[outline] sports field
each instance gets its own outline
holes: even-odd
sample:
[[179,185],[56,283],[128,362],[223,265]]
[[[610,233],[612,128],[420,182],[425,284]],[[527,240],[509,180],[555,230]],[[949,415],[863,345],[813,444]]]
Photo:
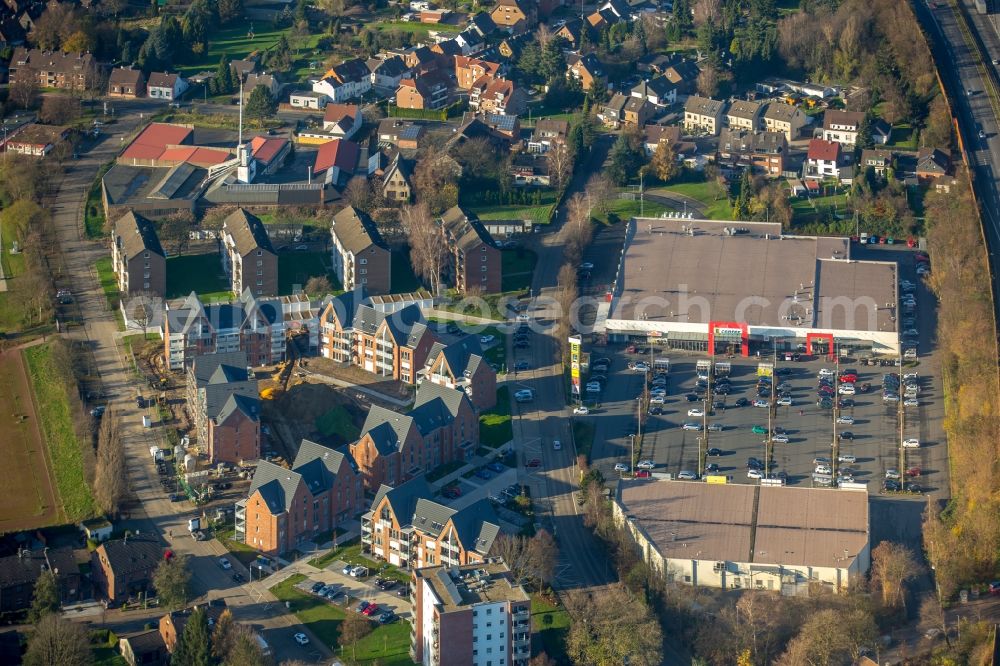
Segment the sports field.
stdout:
[[59,522],[60,511],[57,503],[46,452],[22,354],[16,350],[0,354],[0,374],[5,380],[0,383],[0,483],[4,499],[0,504],[0,533],[53,524]]

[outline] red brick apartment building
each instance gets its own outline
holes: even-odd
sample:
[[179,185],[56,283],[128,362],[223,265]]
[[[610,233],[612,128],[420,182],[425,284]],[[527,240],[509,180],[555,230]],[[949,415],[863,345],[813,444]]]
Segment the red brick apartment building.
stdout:
[[225,462],[236,464],[259,459],[260,455],[260,403],[257,380],[250,377],[247,354],[238,352],[196,356],[187,369],[187,403],[197,431],[197,443],[212,463]]
[[91,574],[96,597],[117,604],[132,596],[136,596],[152,587],[152,574],[164,556],[164,551],[158,540],[152,537],[135,536],[121,539],[107,541],[98,546],[91,555]]
[[496,404],[496,373],[486,361],[477,336],[470,335],[451,344],[435,343],[428,356],[427,363],[422,370],[418,371],[418,384],[429,382],[453,389],[463,390],[469,397],[474,407],[480,412],[493,408]]
[[441,214],[441,228],[449,256],[447,271],[449,278],[460,293],[498,293],[502,291],[502,256],[490,234],[478,219],[470,216],[458,205]]
[[280,555],[321,533],[335,529],[338,525],[351,519],[364,509],[362,478],[353,459],[345,448],[334,449],[303,439],[290,470],[263,460],[258,464],[246,499],[236,503],[236,539],[268,555]]
[[148,294],[163,297],[166,287],[166,258],[153,224],[145,218],[132,212],[128,212],[114,223],[111,236],[112,265],[116,276],[119,290],[124,294]]
[[367,490],[374,493],[382,484],[396,485],[449,462],[467,459],[472,455],[479,441],[479,423],[478,416],[468,397],[463,391],[424,381],[418,389],[413,409],[405,414],[372,405],[358,441],[350,445],[352,457],[356,460]]
[[458,510],[433,501],[434,492],[423,475],[394,487],[387,485],[380,487],[371,506],[371,510],[362,516],[362,549],[374,557],[401,567],[414,569],[437,565],[458,566],[483,562],[489,557],[496,538],[500,532],[500,522],[491,504],[485,498]]

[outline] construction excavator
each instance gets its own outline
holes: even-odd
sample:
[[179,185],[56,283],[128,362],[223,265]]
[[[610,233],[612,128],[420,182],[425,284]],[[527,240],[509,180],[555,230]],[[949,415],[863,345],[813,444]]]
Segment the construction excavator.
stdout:
[[297,337],[309,334],[303,328],[290,333],[286,347],[286,360],[280,365],[271,378],[274,384],[264,389],[260,393],[261,399],[274,399],[278,395],[287,391],[288,387],[295,365],[300,362],[300,354]]

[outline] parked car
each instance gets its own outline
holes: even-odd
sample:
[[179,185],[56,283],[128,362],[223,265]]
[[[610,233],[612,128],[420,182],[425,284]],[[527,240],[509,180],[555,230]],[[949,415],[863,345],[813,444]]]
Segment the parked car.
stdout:
[[761,425],[754,425],[751,429],[753,434],[768,434],[768,427]]
[[218,560],[219,566],[225,570],[230,570],[232,567],[232,565],[227,558],[221,556]]
[[708,456],[713,457],[721,456],[724,452],[722,450],[716,447],[711,447],[713,448],[708,449],[707,454]]
[[574,408],[573,413],[575,415],[589,415],[589,408],[583,405],[581,405]]
[[701,431],[702,429],[701,424],[691,422],[683,423],[682,429],[686,431]]
[[852,454],[839,454],[838,457],[838,462],[852,464],[856,462],[857,460],[856,456]]
[[517,391],[516,391],[514,395],[516,402],[521,403],[531,402],[533,399],[533,391],[530,389],[522,389]]
[[637,463],[636,467],[640,469],[651,470],[655,468],[655,463],[651,460],[642,460]]
[[310,641],[308,637],[302,632],[294,633],[294,640],[300,645],[308,645]]
[[532,468],[536,468],[541,466],[541,460],[537,458],[533,458],[526,462],[526,467]]
[[325,587],[324,583],[320,582],[316,582],[310,587],[311,592],[315,594]]
[[362,612],[362,614],[369,617],[375,615],[375,613],[379,611],[379,607],[378,604],[372,603],[366,608]]
[[614,469],[617,472],[628,472],[629,468],[627,464],[619,462],[615,464]]
[[696,472],[688,470],[681,470],[677,475],[677,479],[682,480],[698,480],[698,475]]
[[371,602],[365,601],[361,601],[355,610],[359,613],[363,613],[371,604]]

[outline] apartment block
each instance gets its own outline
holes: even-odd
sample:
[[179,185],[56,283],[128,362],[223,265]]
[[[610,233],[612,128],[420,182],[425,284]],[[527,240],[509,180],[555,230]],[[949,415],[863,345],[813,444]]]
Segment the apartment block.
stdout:
[[412,585],[413,630],[410,655],[413,660],[425,666],[528,666],[531,652],[531,625],[530,598],[522,587],[514,584],[506,566],[502,562],[455,567],[437,566],[414,571]]
[[463,294],[476,293],[497,293],[502,291],[502,256],[494,240],[479,220],[465,212],[461,207],[456,206],[442,213],[441,224],[444,241],[448,249],[449,261],[446,272],[449,279],[457,290]]
[[332,245],[332,260],[335,273],[343,289],[348,292],[362,286],[371,294],[388,293],[391,289],[391,255],[389,247],[382,238],[375,224],[367,214],[349,206],[334,215],[331,227]]
[[119,290],[123,295],[148,294],[163,297],[166,287],[166,258],[154,226],[148,219],[129,211],[114,223],[111,236],[112,263]]
[[246,499],[238,501],[235,508],[236,539],[268,555],[280,555],[323,532],[327,532],[352,519],[364,509],[362,480],[355,463],[346,448],[334,449],[303,439],[290,470],[263,460],[258,464]]
[[276,296],[278,292],[278,257],[272,245],[264,225],[259,218],[239,208],[224,220],[220,236],[220,252],[224,268],[230,277],[232,292],[238,296],[247,288],[256,296]]
[[429,382],[450,388],[464,391],[476,409],[482,411],[490,409],[496,405],[496,373],[486,360],[477,335],[470,335],[450,344],[439,342],[435,343],[428,356],[426,364],[418,373],[417,383]]
[[236,464],[259,459],[260,455],[260,403],[257,380],[251,376],[246,352],[239,351],[227,353],[196,356],[189,365],[187,371],[187,404],[197,432],[197,443],[212,463],[225,462]]

